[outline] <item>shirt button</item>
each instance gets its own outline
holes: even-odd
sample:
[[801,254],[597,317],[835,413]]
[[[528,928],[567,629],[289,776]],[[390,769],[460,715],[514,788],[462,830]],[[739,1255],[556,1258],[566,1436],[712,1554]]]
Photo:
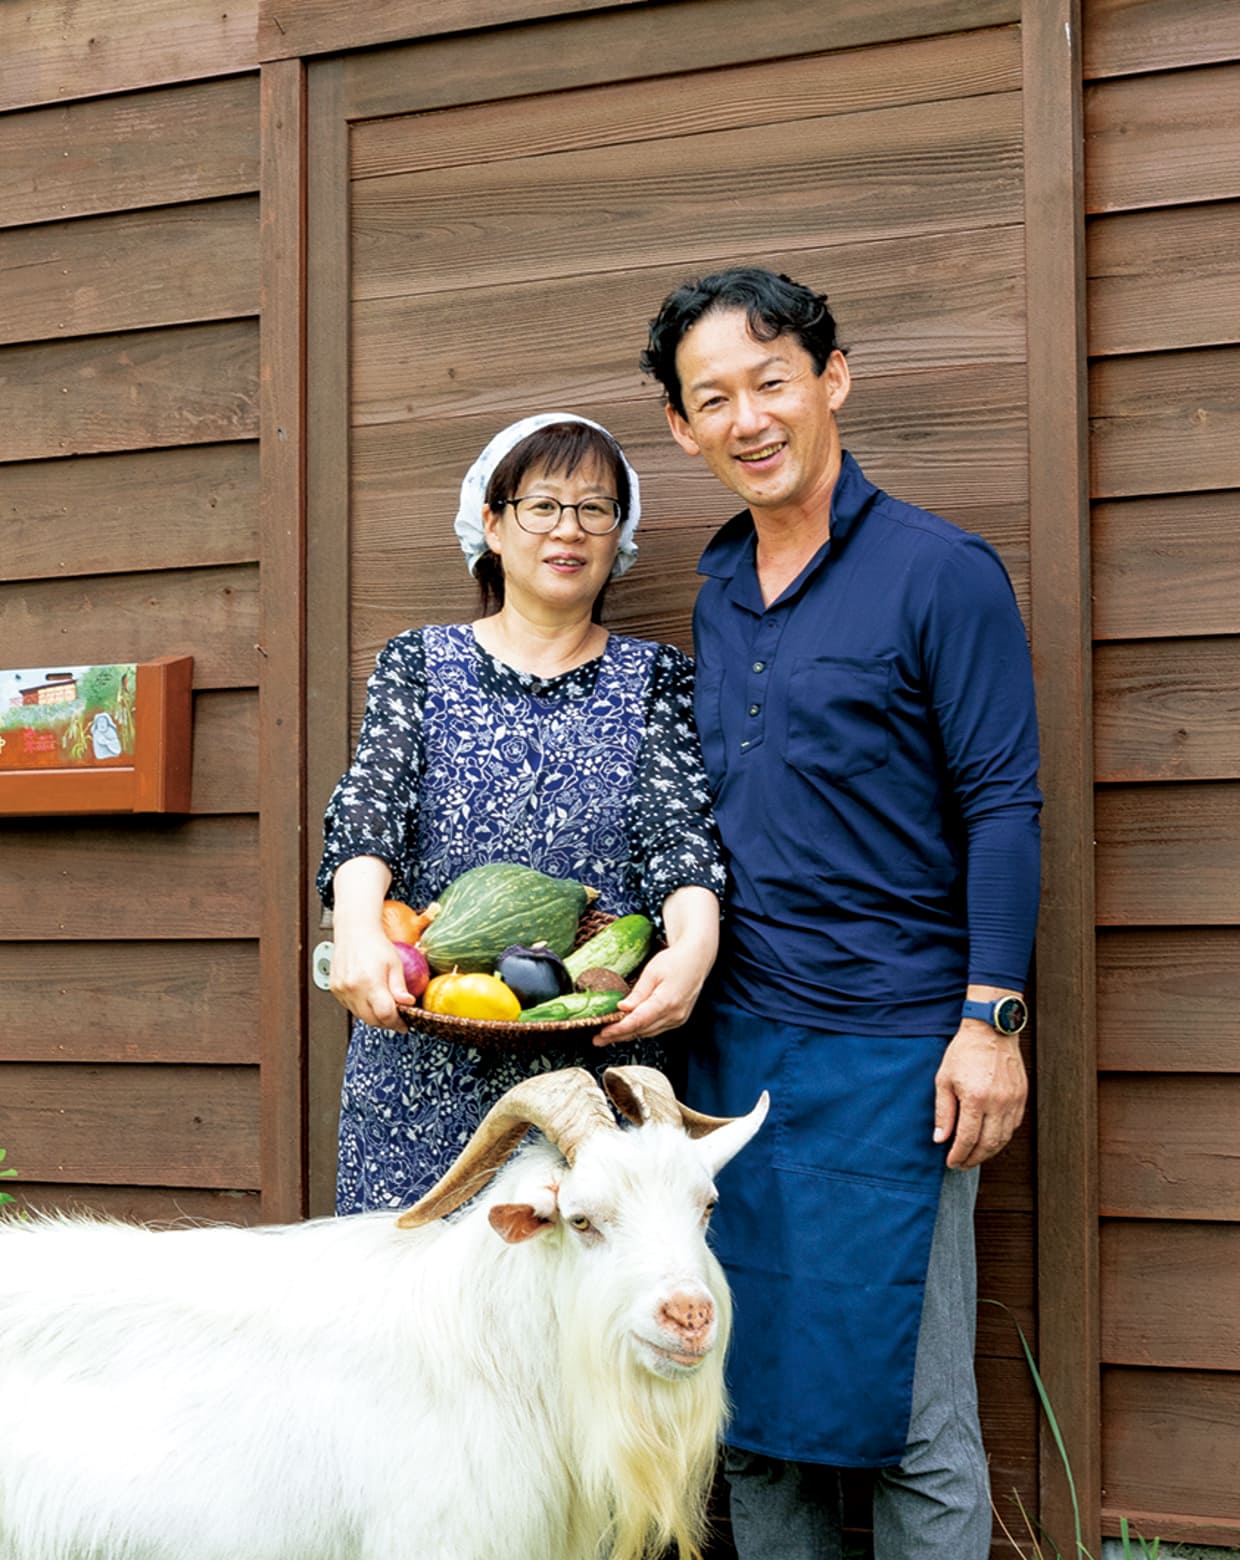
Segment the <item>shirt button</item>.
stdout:
[[742,750],[746,750],[751,744],[749,740],[743,740],[740,745]]
[[765,661],[757,661],[753,663],[752,669],[756,673],[762,673],[765,669]]
[[760,712],[761,705],[755,703],[749,706],[748,712],[751,717],[756,717]]

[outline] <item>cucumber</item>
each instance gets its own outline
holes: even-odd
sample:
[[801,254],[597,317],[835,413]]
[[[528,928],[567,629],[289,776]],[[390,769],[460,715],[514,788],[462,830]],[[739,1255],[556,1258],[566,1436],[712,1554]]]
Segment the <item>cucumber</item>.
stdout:
[[604,968],[626,977],[640,965],[647,956],[653,935],[653,923],[642,914],[630,914],[615,920],[563,960],[565,967],[575,982],[582,972],[591,968]]
[[621,992],[579,992],[567,994],[522,1011],[519,1016],[520,1022],[551,1022],[603,1016],[616,1010],[622,998]]

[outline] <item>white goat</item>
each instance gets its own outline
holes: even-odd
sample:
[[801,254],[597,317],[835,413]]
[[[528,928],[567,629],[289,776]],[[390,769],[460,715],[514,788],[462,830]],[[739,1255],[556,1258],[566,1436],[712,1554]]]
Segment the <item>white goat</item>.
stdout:
[[[704,1504],[725,1409],[721,1367],[731,1319],[725,1280],[704,1239],[716,1172],[754,1135],[766,1113],[765,1094],[749,1115],[722,1123],[682,1108],[661,1073],[629,1066],[604,1075],[611,1101],[639,1130],[620,1128],[597,1083],[579,1068],[526,1080],[497,1104],[442,1182],[399,1219],[382,1213],[253,1231],[219,1227],[160,1232],[88,1219],[0,1220],[0,1560],[602,1560],[638,1560],[676,1542],[685,1560],[700,1554]],[[509,1162],[486,1196],[450,1222],[434,1222],[484,1187],[533,1124],[544,1133]]]

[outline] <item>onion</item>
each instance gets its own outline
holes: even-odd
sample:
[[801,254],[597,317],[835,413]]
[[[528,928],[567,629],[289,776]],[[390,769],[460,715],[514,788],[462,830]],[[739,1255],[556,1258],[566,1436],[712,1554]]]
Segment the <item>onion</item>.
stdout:
[[406,988],[412,996],[419,997],[425,989],[430,979],[430,969],[425,956],[418,948],[396,940],[393,944],[400,958]]

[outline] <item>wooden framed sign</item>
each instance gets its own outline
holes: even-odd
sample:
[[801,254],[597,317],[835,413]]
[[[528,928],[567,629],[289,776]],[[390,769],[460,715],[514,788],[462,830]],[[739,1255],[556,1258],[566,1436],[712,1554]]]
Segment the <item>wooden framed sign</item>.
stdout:
[[0,816],[113,813],[186,812],[190,807],[192,710],[191,703],[192,657],[171,657],[148,662],[0,670]]

